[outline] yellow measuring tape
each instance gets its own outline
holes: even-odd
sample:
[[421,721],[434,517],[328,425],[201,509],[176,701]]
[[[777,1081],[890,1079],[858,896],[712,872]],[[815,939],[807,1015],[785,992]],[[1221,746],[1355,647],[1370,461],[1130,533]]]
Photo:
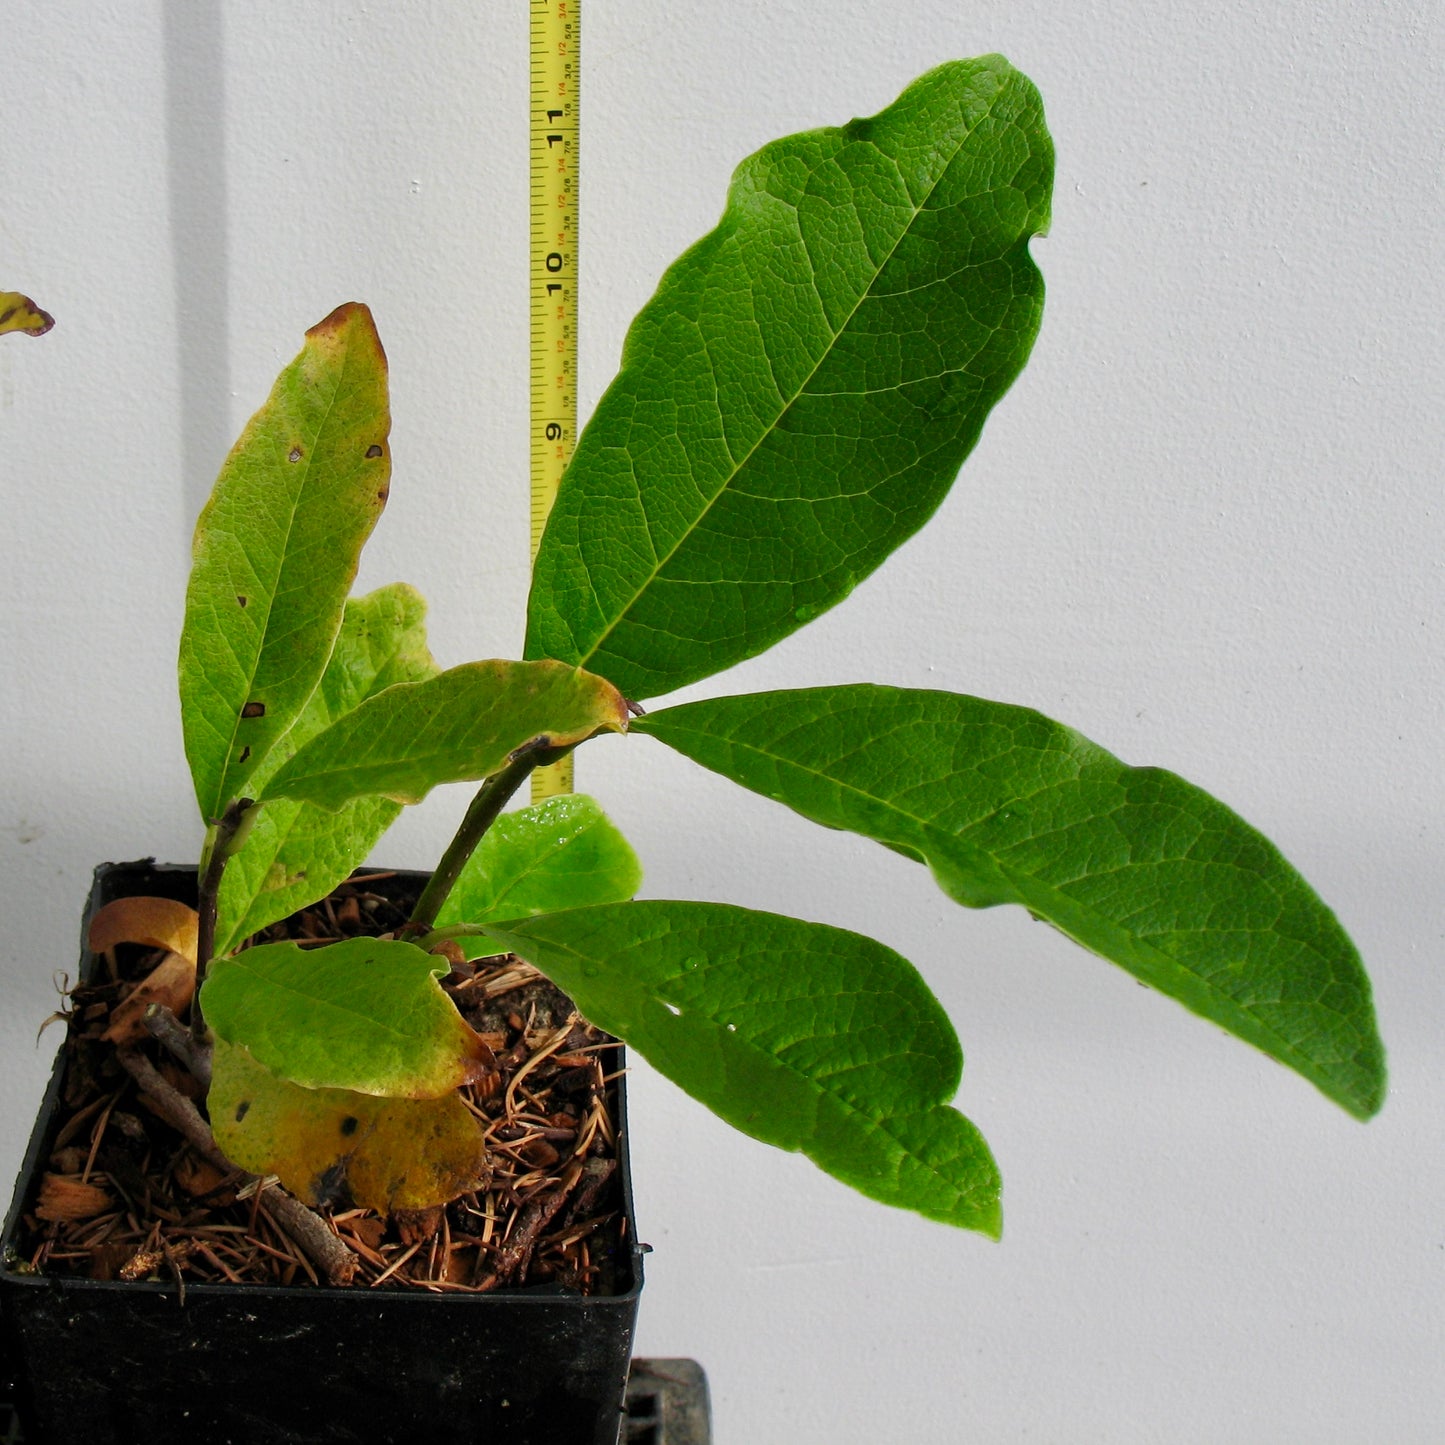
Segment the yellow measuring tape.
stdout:
[[[530,47],[530,102],[531,536],[531,554],[535,557],[561,476],[575,444],[577,428],[577,335],[580,0],[531,0]],[[532,774],[532,801],[572,791],[571,757]]]

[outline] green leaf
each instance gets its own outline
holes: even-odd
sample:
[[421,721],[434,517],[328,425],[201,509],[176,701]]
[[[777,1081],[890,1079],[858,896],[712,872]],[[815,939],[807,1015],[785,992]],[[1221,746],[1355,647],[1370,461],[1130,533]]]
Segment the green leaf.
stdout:
[[741,163],[719,225],[675,263],[629,331],[620,372],[579,440],[535,561],[526,656],[570,661],[606,676],[632,699],[663,694],[756,654],[839,601],[932,515],[978,437],[986,416],[1024,365],[1042,316],[1042,282],[1028,254],[1028,240],[1048,227],[1053,152],[1036,90],[999,56],[943,65],[912,84],[894,105],[871,119],[785,138]]
[[1268,840],[1211,796],[1167,771],[1129,767],[1085,738],[1029,709],[946,693],[862,685],[731,697],[663,710],[633,724],[700,763],[827,826],[854,831],[927,864],[950,897],[971,907],[1015,903],[1298,1072],[1354,1115],[1366,1119],[1383,1103],[1386,1073],[1366,975],[1355,948],[1329,910]]
[[1001,1220],[997,1168],[975,1126],[947,1105],[959,1086],[963,1058],[949,1020],[911,964],[879,942],[834,928],[720,904],[647,901],[574,910],[485,927],[488,934],[539,968],[570,995],[587,1018],[637,1049],[653,1066],[732,1125],[762,1141],[803,1153],[821,1168],[869,1197],[997,1237]]
[[[457,924],[475,924],[597,904],[620,902],[632,898],[643,881],[641,866],[626,839],[591,797],[573,794],[554,797],[533,806],[498,817],[468,861],[437,915],[436,928]],[[457,940],[469,957],[483,956],[487,945],[470,937]]]
[[[215,952],[224,953],[266,926],[328,895],[363,862],[400,811],[400,805],[375,797],[356,798],[337,813],[292,800],[277,800],[260,809],[243,846],[228,862],[219,893]],[[272,750],[250,781],[257,790],[297,749],[370,696],[400,682],[421,680],[437,672],[425,639],[425,602],[415,590],[399,582],[347,602],[341,632],[321,682],[290,732]]]
[[629,715],[621,695],[607,681],[560,663],[491,661],[461,665],[426,681],[395,686],[371,698],[303,746],[259,792],[262,800],[284,797],[304,799],[333,810],[360,795],[379,795],[404,803],[418,802],[437,784],[489,777],[523,750],[570,746],[602,730],[625,731]]
[[214,963],[201,990],[205,1020],[219,1039],[248,1049],[258,1063],[281,1078],[306,1088],[339,1088],[381,1096],[423,1098],[439,1096],[479,1076],[485,1048],[436,981],[448,972],[447,963],[408,943],[359,938],[308,950],[290,942],[261,945]]
[[385,503],[390,476],[388,391],[385,358],[368,309],[351,302],[308,331],[299,357],[281,373],[266,404],[253,417],[228,457],[197,526],[179,665],[184,741],[203,818],[214,821],[240,793],[271,747],[288,732],[318,684],[332,651],[361,550]]
[[381,1098],[340,1089],[308,1089],[275,1077],[245,1050],[217,1039],[213,1060],[213,1077],[207,1101],[214,1137],[229,1160],[255,1174],[276,1174],[287,1189],[312,1206],[349,1202],[387,1214],[400,1209],[418,1210],[445,1203],[481,1183],[487,1170],[483,1129],[455,1091],[434,1099]]

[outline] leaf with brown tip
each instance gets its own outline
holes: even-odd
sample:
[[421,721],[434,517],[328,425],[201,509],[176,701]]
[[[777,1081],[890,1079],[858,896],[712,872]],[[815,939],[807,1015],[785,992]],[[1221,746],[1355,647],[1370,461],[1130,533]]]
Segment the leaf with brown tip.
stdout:
[[44,335],[55,325],[54,318],[21,293],[0,291],[0,335],[15,332],[36,336]]
[[179,663],[184,741],[202,817],[212,823],[241,792],[271,747],[287,734],[317,687],[334,647],[362,548],[386,502],[390,475],[387,363],[369,310],[349,302],[309,330],[302,351],[280,375],[266,403],[252,418],[228,457],[197,525]]
[[424,681],[398,684],[369,698],[303,746],[259,791],[260,801],[294,797],[335,811],[359,796],[378,795],[402,803],[417,803],[438,784],[487,778],[527,751],[570,746],[603,731],[625,732],[629,715],[623,696],[605,679],[556,661],[519,662],[492,660],[459,665]]

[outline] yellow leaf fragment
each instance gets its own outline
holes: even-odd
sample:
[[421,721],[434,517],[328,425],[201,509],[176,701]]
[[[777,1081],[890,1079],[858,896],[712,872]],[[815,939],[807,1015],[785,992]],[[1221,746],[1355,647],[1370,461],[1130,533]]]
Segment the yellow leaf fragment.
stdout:
[[488,1170],[481,1126],[455,1092],[431,1099],[382,1098],[340,1089],[307,1089],[280,1079],[255,1061],[246,1049],[216,1039],[208,1109],[218,1147],[237,1165],[258,1174],[276,1174],[287,1189],[312,1206],[347,1201],[382,1213],[422,1209],[446,1203],[483,1182]]
[[101,908],[92,918],[88,935],[88,946],[93,953],[106,952],[122,942],[164,949],[188,958],[194,971],[198,936],[198,914],[186,905],[167,898],[138,896],[114,900]]
[[54,318],[21,293],[0,291],[0,334],[11,332],[20,332],[33,336],[43,335],[54,326]]

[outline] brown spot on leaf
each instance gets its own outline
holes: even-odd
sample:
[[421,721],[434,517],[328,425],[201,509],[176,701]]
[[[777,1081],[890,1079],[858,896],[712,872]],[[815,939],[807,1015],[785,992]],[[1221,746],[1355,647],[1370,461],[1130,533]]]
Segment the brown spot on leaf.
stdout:
[[238,594],[236,600],[239,606],[244,609],[249,605],[249,598],[243,595]]
[[389,485],[379,490],[377,494],[378,499],[381,503],[385,504],[389,496]]
[[250,1108],[250,1100],[243,1100],[236,1105],[235,1112],[235,1118],[237,1123],[243,1121]]
[[251,749],[248,744],[243,749],[238,758],[238,762],[244,764],[249,758],[251,754]]
[[293,463],[299,462],[302,458],[302,450],[299,445],[293,447],[289,453],[288,460]]
[[355,1133],[360,1121],[354,1116],[348,1115],[341,1120],[339,1125],[340,1131],[343,1137],[348,1137]]
[[242,707],[241,714],[242,719],[254,719],[264,716],[266,711],[265,704],[258,701],[249,701]]
[[378,458],[383,455],[383,448],[378,444],[373,444],[367,450],[365,454],[368,459]]

